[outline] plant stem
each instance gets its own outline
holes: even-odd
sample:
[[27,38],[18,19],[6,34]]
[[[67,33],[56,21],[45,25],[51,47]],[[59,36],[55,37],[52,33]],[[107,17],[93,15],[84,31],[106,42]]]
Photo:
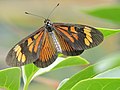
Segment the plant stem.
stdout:
[[28,86],[30,82],[28,80],[25,85],[24,83],[24,85],[23,90],[28,90]]

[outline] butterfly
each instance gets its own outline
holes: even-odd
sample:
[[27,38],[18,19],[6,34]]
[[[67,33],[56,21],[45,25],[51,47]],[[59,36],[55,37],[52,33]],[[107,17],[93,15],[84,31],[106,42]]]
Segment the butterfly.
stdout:
[[77,24],[59,23],[50,23],[52,22],[48,19],[47,19],[44,21],[45,25],[27,37],[22,40],[13,47],[9,52],[6,59],[7,64],[11,66],[21,66],[26,64],[33,63],[37,66],[43,68],[48,66],[54,62],[57,58],[58,57],[58,53],[61,53],[68,56],[73,56],[80,55],[85,50],[96,46],[100,44],[103,40],[103,34],[98,30],[92,27],[85,25]]
[[6,63],[10,66],[17,67],[32,63],[38,67],[39,67],[43,68],[48,66],[54,62],[57,58],[58,57],[58,53],[61,53],[67,56],[74,56],[82,54],[84,51],[85,50],[94,47],[98,45],[102,42],[104,38],[102,33],[98,30],[92,27],[85,25],[78,24],[60,23],[52,23],[48,18],[44,20],[44,26],[39,29],[19,42],[9,51],[7,56],[6,59]]

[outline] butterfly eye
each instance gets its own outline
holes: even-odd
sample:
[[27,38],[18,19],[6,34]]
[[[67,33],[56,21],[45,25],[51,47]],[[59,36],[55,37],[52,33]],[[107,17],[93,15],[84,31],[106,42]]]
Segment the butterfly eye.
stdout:
[[52,24],[48,22],[47,21],[47,25],[51,26],[50,25]]
[[48,25],[49,24],[51,23],[49,19],[45,19],[44,23]]

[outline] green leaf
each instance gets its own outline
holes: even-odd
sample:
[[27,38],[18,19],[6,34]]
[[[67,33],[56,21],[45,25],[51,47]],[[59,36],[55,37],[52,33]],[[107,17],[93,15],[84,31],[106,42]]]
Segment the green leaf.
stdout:
[[112,7],[108,7],[98,8],[94,10],[88,11],[85,12],[89,14],[93,16],[94,16],[108,20],[116,23],[120,24],[120,17],[119,19],[120,15],[120,6],[110,6]]
[[30,77],[31,78],[34,74],[35,73],[40,69],[33,64],[29,64],[27,65],[26,65],[22,67],[23,72],[23,76],[24,84],[27,80],[28,82]]
[[89,62],[83,58],[79,56],[73,56],[66,58],[66,59],[59,63],[53,68],[52,69],[52,70],[56,70],[57,69],[66,67],[70,66],[81,65],[89,64]]
[[6,69],[0,70],[0,88],[5,88],[7,90],[19,90],[20,86],[20,78],[21,80],[20,76],[21,78],[20,74],[21,76],[20,69],[18,68],[10,68]]
[[102,78],[100,79],[89,79],[83,80],[77,83],[71,90],[119,90],[120,88],[120,78],[118,79],[113,79],[109,78],[105,79],[106,78]]
[[78,65],[84,65],[89,64],[87,63],[89,62],[84,59],[78,56],[74,56],[72,57],[68,57],[64,59],[65,58],[59,58],[51,65],[45,68],[37,68],[34,64],[30,64],[22,67],[23,75],[24,86],[24,90],[27,90],[28,88],[28,86],[32,79],[33,79],[37,76],[43,74],[52,70],[54,70],[65,67],[69,66]]
[[28,86],[31,81],[33,76],[39,69],[38,67],[37,67],[33,64],[27,64],[29,65],[22,66],[22,73],[23,71],[22,75],[23,74],[24,88],[23,90],[27,90],[28,88]]
[[102,28],[96,28],[101,31],[105,37],[115,34],[119,32],[120,32],[120,29],[114,29]]
[[119,54],[117,55],[113,55],[109,56],[100,62],[96,64],[90,66],[81,71],[74,75],[65,83],[63,84],[65,85],[61,85],[63,86],[58,89],[60,90],[67,90],[71,89],[74,85],[80,81],[85,79],[92,78],[97,75],[106,71],[120,66],[120,55]]

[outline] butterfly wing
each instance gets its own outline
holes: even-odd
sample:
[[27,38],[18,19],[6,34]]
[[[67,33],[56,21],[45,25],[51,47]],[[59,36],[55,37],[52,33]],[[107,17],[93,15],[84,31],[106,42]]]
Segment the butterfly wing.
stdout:
[[53,25],[56,32],[62,36],[66,42],[68,42],[72,47],[73,48],[76,50],[83,50],[94,47],[100,44],[103,40],[103,34],[101,32],[94,28],[89,26],[77,24],[70,24],[58,23],[54,23]]
[[38,51],[41,45],[41,41],[42,42],[45,30],[44,26],[43,28],[42,26],[41,28],[30,35],[29,36],[25,38],[14,46],[9,52],[6,58],[6,61],[9,66],[20,66],[31,63],[38,59]]
[[57,50],[54,43],[53,39],[48,31],[46,31],[46,33],[42,42],[42,44],[40,50],[39,57],[34,63],[36,66],[41,67],[43,68],[48,66],[56,60],[57,56]]
[[77,50],[72,47],[64,38],[65,37],[63,37],[55,31],[55,33],[59,43],[62,50],[62,53],[65,55],[69,56],[73,56],[80,55],[82,53],[83,53],[84,50]]

